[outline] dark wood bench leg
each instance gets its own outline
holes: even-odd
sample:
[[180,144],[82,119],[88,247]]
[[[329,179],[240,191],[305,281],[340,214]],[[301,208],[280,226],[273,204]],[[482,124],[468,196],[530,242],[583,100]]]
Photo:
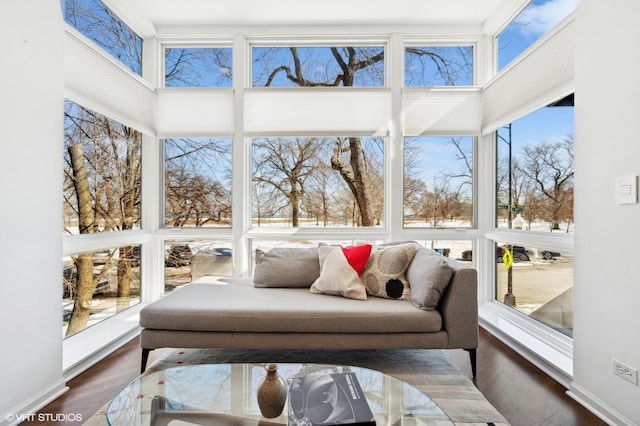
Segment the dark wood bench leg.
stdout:
[[474,379],[476,378],[477,366],[477,356],[476,349],[464,349],[469,353],[471,366],[472,371],[472,375]]
[[149,354],[152,349],[144,348],[142,348],[141,367],[141,375],[146,370],[146,366],[148,361]]

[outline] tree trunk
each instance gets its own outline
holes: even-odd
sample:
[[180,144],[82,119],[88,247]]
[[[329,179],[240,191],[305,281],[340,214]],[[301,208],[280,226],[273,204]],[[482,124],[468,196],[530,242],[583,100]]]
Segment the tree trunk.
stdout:
[[[79,255],[76,261],[77,274],[76,291],[74,295],[74,305],[66,333],[69,336],[86,328],[90,314],[92,297],[97,284],[93,278],[93,253]],[[69,147],[69,151],[73,170],[75,191],[76,192],[79,215],[79,229],[81,234],[94,233],[93,208],[85,165],[84,152],[82,144],[76,144]]]
[[360,138],[353,137],[348,139],[349,143],[348,150],[350,154],[350,161],[349,165],[344,164],[340,159],[340,155],[343,151],[341,142],[338,143],[331,159],[331,165],[334,170],[338,170],[341,176],[348,186],[354,197],[360,211],[360,226],[373,226],[375,222],[370,201],[370,194],[369,183],[366,174],[366,164],[365,157]]
[[289,201],[291,205],[292,211],[292,227],[296,228],[299,227],[299,217],[300,213],[299,204],[299,198],[300,198],[296,192],[292,192],[289,197]]
[[93,253],[87,253],[79,256],[76,261],[77,275],[76,291],[74,297],[74,305],[66,333],[66,337],[72,335],[86,328],[91,311],[92,300],[96,285],[93,278]]
[[118,313],[128,308],[130,302],[131,280],[131,273],[133,258],[133,251],[131,246],[128,246],[119,248],[119,260],[117,270],[118,285],[117,292],[116,312]]

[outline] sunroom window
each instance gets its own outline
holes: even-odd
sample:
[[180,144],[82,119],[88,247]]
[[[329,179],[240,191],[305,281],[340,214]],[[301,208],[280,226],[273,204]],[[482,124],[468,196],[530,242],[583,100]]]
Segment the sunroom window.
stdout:
[[168,228],[179,227],[231,227],[232,208],[231,191],[231,138],[173,138],[164,140],[164,226]]
[[501,241],[495,241],[495,297],[497,301],[568,336],[573,336],[573,281],[574,262],[572,238],[574,230],[573,224],[574,130],[573,112],[574,96],[570,95],[553,103],[499,129],[496,133],[496,229],[502,234]]
[[[141,133],[114,120],[67,100],[65,104],[64,120],[63,219],[63,234],[74,240],[101,233],[114,233],[141,228],[141,161]],[[137,244],[125,244],[103,248],[101,239],[86,240],[95,250],[71,254],[63,257],[62,297],[63,333],[65,337],[71,336],[140,302],[140,278],[141,246]]]
[[378,227],[383,224],[384,176],[384,139],[371,137],[268,137],[252,139],[252,226],[256,228],[281,227]]
[[498,228],[519,229],[531,231],[573,233],[573,195],[574,159],[573,94],[559,102],[536,111],[498,130],[496,143],[497,161],[497,187],[496,224]]
[[112,56],[138,75],[142,74],[142,39],[100,0],[64,0],[64,17],[65,21],[94,42]]
[[141,225],[141,133],[114,120],[67,100],[65,104],[64,123],[64,175],[63,234],[70,235],[88,234],[139,229]]
[[404,223],[405,228],[468,228],[474,225],[473,197],[474,191],[474,137],[406,137],[404,145]]

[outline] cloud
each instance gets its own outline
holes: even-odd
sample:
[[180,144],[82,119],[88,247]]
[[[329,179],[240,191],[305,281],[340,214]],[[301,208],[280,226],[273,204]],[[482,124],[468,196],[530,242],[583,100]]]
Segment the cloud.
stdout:
[[516,21],[522,33],[527,36],[534,36],[538,37],[544,34],[572,12],[576,9],[576,0],[534,0],[523,12]]

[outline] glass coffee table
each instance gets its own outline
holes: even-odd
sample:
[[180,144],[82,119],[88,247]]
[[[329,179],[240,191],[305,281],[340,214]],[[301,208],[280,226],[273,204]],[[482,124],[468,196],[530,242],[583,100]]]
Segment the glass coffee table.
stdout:
[[[287,404],[279,417],[268,419],[261,415],[256,398],[257,388],[265,373],[264,364],[204,364],[177,367],[159,371],[136,379],[116,395],[107,408],[107,422],[111,426],[156,425],[188,425],[271,426],[287,424]],[[294,364],[278,363],[278,373],[286,380],[294,376],[319,373],[352,372],[356,374],[376,421],[376,426],[409,425],[454,425],[443,410],[425,394],[410,384],[377,371],[359,367],[315,364]]]

